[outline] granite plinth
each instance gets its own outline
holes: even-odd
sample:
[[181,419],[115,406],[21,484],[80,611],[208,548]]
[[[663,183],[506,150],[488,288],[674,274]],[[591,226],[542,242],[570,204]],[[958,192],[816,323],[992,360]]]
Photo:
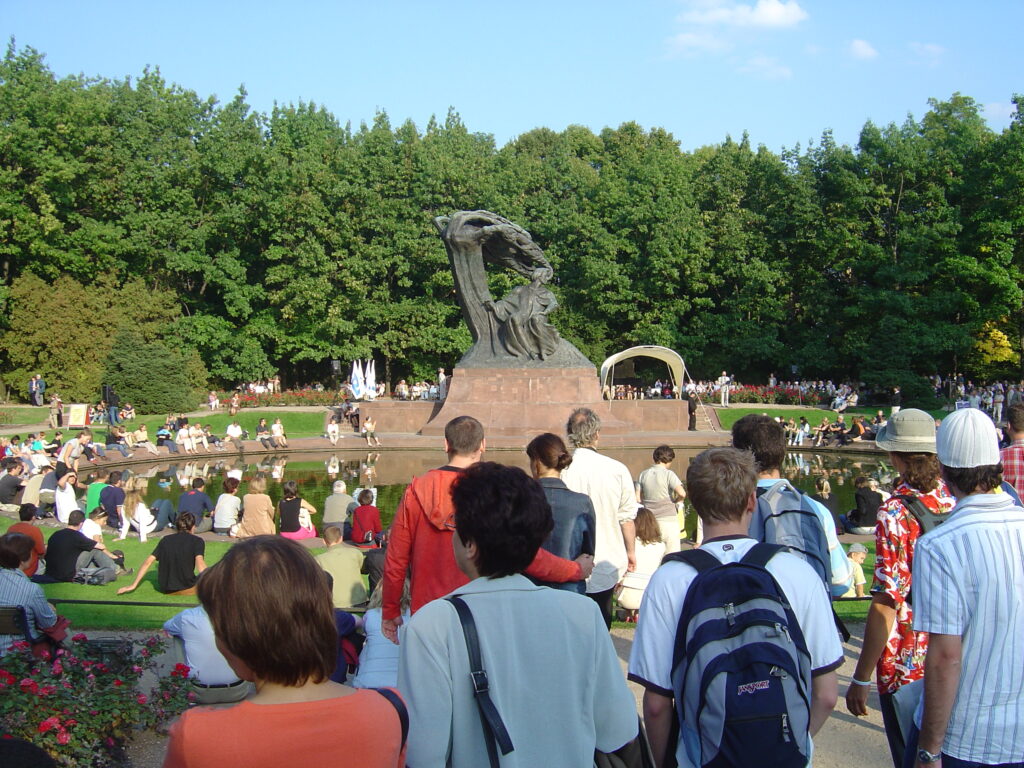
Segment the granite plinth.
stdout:
[[458,416],[469,415],[481,420],[487,434],[530,437],[543,432],[564,433],[566,420],[573,408],[584,406],[592,408],[602,416],[602,431],[610,434],[627,430],[631,426],[617,418],[607,403],[600,399],[600,390],[595,370],[591,367],[551,369],[525,368],[468,368],[456,367],[449,383],[447,397],[440,409],[419,432],[424,435],[442,435],[447,422]]

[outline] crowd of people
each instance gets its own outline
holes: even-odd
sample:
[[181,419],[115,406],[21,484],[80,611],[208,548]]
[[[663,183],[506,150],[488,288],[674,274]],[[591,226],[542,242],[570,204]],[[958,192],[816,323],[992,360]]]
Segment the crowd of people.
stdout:
[[[810,764],[813,736],[825,725],[838,699],[843,643],[830,599],[872,596],[865,636],[845,703],[851,714],[865,715],[873,670],[894,765],[1020,765],[1024,744],[1018,732],[1024,692],[1012,682],[1024,617],[1015,607],[1024,584],[1024,512],[1016,490],[1024,484],[1024,403],[1007,409],[1005,449],[991,417],[975,407],[959,409],[940,422],[917,409],[900,409],[872,427],[895,472],[891,490],[864,474],[852,475],[856,508],[837,510],[828,476],[816,477],[816,494],[804,496],[786,478],[794,426],[766,416],[747,415],[732,426],[732,446],[706,450],[691,460],[683,479],[673,471],[674,450],[662,444],[639,476],[600,451],[601,419],[586,407],[572,411],[563,436],[539,434],[526,447],[529,472],[487,461],[485,427],[472,417],[457,417],[445,426],[446,465],[413,479],[385,531],[372,486],[353,492],[339,478],[324,504],[320,531],[311,522],[318,512],[289,480],[275,506],[262,477],[228,476],[215,503],[197,477],[174,504],[145,505],[139,485],[116,471],[79,485],[76,465],[92,441],[84,432],[60,449],[54,465],[41,469],[62,527],[42,548],[32,504],[19,505],[20,527],[0,538],[0,601],[23,605],[41,639],[60,621],[33,579],[107,583],[132,572],[103,536],[157,536],[157,545],[121,594],[135,591],[155,564],[159,592],[197,595],[201,604],[168,622],[202,703],[239,703],[227,709],[190,709],[173,728],[165,765],[277,764],[295,755],[314,765],[326,764],[338,716],[374,735],[355,746],[364,765],[592,765],[595,753],[629,748],[644,737],[607,631],[615,615],[637,624],[627,676],[643,687],[642,720],[656,765]],[[207,568],[203,531],[238,539],[220,562]],[[862,569],[869,552],[859,541],[844,551],[838,537],[849,534],[875,538],[876,561],[870,578]],[[23,486],[24,461],[4,459],[0,491]],[[680,515],[685,498],[699,517],[698,533],[689,542]],[[320,536],[328,548],[314,559],[296,540]]]

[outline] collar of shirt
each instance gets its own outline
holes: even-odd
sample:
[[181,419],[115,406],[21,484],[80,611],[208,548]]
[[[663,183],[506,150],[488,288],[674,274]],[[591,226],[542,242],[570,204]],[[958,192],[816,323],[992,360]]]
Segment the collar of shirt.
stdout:
[[453,595],[460,595],[481,594],[510,591],[536,591],[547,587],[539,587],[521,574],[514,574],[509,576],[494,578],[480,577],[471,581],[449,594]]
[[951,511],[950,522],[957,521],[965,521],[976,516],[995,511],[1003,511],[1024,510],[1016,506],[1010,496],[1003,492],[993,493],[972,494],[959,500]]

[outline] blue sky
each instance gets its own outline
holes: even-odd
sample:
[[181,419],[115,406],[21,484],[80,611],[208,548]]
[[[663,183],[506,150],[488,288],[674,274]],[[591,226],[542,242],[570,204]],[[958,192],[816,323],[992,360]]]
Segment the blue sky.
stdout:
[[138,75],[146,65],[158,66],[167,80],[227,102],[244,83],[252,108],[268,112],[274,103],[313,101],[328,108],[342,122],[369,122],[381,108],[397,123],[410,118],[422,128],[432,114],[441,117],[454,106],[470,130],[493,134],[499,145],[532,128],[584,124],[595,131],[631,120],[670,131],[686,150],[749,132],[752,142],[775,150],[816,139],[830,128],[838,141],[853,144],[866,119],[882,124],[924,114],[928,98],[946,99],[957,90],[978,100],[996,131],[1008,125],[1012,94],[1024,91],[1019,41],[1024,5],[1020,0],[884,0],[686,0],[462,2],[330,1],[177,2],[173,3],[46,0],[3,0],[0,4],[0,32],[44,53],[57,75],[81,73],[116,78]]

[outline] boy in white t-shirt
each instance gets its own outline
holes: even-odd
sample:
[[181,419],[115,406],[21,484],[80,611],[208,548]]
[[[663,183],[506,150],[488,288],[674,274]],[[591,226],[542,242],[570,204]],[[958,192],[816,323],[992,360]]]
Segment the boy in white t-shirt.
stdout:
[[[672,748],[680,768],[691,768],[694,764],[682,743],[668,744],[674,716],[672,666],[678,626],[688,588],[698,573],[687,563],[667,562],[656,571],[645,592],[629,664],[629,679],[644,686],[643,709],[649,740],[659,765]],[[725,563],[739,561],[757,542],[746,534],[756,502],[757,469],[751,453],[731,448],[712,448],[695,457],[686,473],[689,497],[703,523],[705,537],[701,548]],[[836,669],[843,663],[843,651],[833,619],[829,597],[820,578],[807,563],[786,551],[775,555],[766,566],[785,594],[802,631],[811,659],[812,673],[809,734],[816,734],[836,704],[838,688]]]

